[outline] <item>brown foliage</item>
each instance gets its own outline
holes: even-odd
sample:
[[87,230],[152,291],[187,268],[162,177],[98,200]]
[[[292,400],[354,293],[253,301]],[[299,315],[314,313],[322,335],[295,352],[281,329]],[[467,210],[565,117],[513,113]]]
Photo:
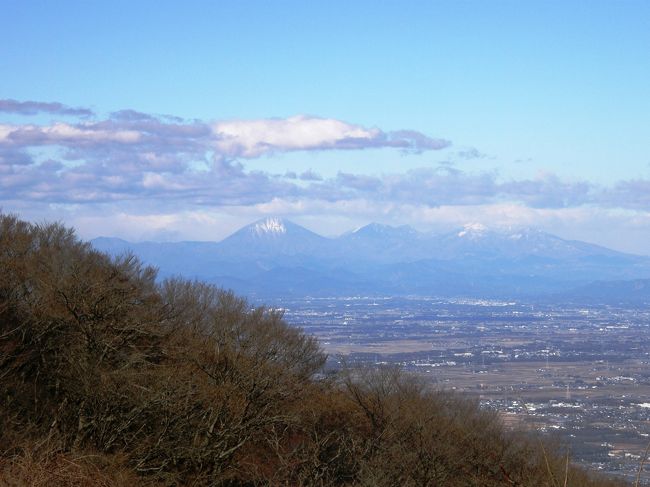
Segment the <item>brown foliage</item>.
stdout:
[[145,486],[154,484],[137,475],[124,464],[123,458],[114,455],[88,454],[76,454],[58,451],[49,445],[41,445],[37,448],[33,446],[21,448],[20,454],[16,454],[10,457],[0,457],[0,487],[48,487],[52,486],[69,487],[105,487],[137,485]]
[[[0,219],[0,485],[254,485],[481,486],[504,485],[549,486],[564,478],[566,464],[562,456],[551,455],[529,439],[506,433],[495,415],[479,411],[475,403],[449,394],[433,391],[412,377],[390,368],[348,370],[325,378],[323,371],[325,357],[314,339],[285,324],[280,313],[251,306],[244,300],[207,284],[176,279],[158,283],[155,271],[128,255],[114,260],[78,240],[72,231],[60,225],[31,225],[9,215]],[[572,467],[568,471],[568,486],[610,485]]]

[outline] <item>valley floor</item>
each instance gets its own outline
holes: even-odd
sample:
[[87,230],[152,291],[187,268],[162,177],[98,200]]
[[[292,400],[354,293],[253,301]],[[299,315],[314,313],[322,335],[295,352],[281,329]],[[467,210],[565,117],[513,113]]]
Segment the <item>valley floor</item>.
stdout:
[[[641,457],[650,439],[650,312],[644,309],[573,305],[552,305],[484,300],[445,300],[419,297],[403,298],[350,297],[325,299],[307,298],[274,304],[285,309],[285,319],[318,337],[328,353],[333,368],[342,362],[397,363],[441,387],[477,396],[483,407],[498,410],[507,424],[529,427],[556,437],[569,448],[574,461],[590,468],[630,479],[636,476]],[[650,483],[650,471],[642,473],[642,479]]]

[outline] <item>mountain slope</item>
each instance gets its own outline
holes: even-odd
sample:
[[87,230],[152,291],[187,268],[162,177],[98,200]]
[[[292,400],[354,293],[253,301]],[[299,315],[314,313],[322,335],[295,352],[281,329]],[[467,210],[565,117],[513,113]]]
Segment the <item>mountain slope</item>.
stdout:
[[406,262],[425,258],[431,254],[427,246],[427,240],[426,236],[407,225],[395,227],[376,223],[372,223],[345,234],[341,235],[337,240],[339,256],[342,260],[355,262],[368,261],[376,263]]
[[581,286],[561,294],[558,298],[571,301],[592,303],[605,302],[613,304],[628,305],[643,305],[647,306],[650,302],[650,279],[633,279],[635,280],[597,281]]
[[614,257],[623,257],[628,255],[596,245],[577,241],[566,240],[538,229],[525,228],[512,230],[500,231],[490,229],[482,225],[468,224],[462,228],[450,233],[442,235],[436,239],[440,255],[449,258],[456,258],[472,256],[506,258],[513,259],[531,256],[560,260],[593,256]]

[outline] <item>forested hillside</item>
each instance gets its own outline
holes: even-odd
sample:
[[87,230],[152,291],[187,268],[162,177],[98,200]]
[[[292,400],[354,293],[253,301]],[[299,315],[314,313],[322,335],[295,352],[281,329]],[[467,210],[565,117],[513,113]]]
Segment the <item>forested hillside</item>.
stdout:
[[620,484],[595,477],[567,464],[564,450],[544,446],[536,439],[506,431],[495,414],[479,410],[473,401],[432,389],[395,369],[363,369],[325,372],[325,357],[314,339],[285,324],[280,313],[262,308],[252,308],[244,299],[210,285],[178,279],[156,280],[156,270],[144,266],[133,256],[109,257],[77,238],[72,230],[57,224],[33,225],[6,214],[0,220],[0,485],[210,485],[243,486],[267,485],[462,486],[603,486]]

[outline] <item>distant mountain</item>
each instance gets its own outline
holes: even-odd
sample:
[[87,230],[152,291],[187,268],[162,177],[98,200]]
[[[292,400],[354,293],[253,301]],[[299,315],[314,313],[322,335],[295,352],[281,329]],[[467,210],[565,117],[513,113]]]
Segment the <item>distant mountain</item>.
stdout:
[[635,279],[624,281],[599,281],[575,288],[558,296],[563,299],[572,301],[596,303],[606,302],[611,304],[630,305],[646,305],[650,304],[650,279]]
[[242,274],[246,268],[241,266],[232,266],[227,260],[220,257],[220,244],[216,242],[147,242],[131,243],[115,238],[100,237],[90,241],[94,247],[111,255],[118,255],[131,251],[147,264],[152,265],[160,269],[160,276],[165,277],[172,275],[182,275],[193,278],[209,279],[213,277],[212,272],[217,269],[228,274]]
[[593,256],[621,257],[627,255],[599,246],[583,242],[565,240],[537,229],[525,228],[510,230],[492,230],[482,225],[476,224],[468,224],[462,228],[450,233],[440,236],[437,241],[441,257],[453,259],[463,257],[515,258],[534,257],[557,259],[581,258]]
[[255,222],[242,228],[221,242],[219,246],[220,255],[232,258],[250,258],[286,256],[315,255],[326,247],[329,240],[290,221],[274,217],[269,217]]
[[339,237],[336,241],[339,257],[344,261],[366,261],[387,263],[394,262],[407,262],[428,257],[431,255],[428,245],[427,236],[406,225],[395,227],[375,223],[371,223]]
[[[128,251],[135,253],[145,262],[159,268],[161,277],[177,275],[206,280],[251,295],[303,295],[370,294],[509,297],[555,295],[581,289],[581,294],[604,300],[608,293],[606,285],[593,283],[650,279],[650,258],[627,254],[584,242],[566,240],[536,229],[493,230],[479,224],[471,224],[441,235],[422,233],[408,226],[395,227],[373,223],[335,238],[326,238],[283,218],[266,218],[246,226],[220,242],[132,243],[112,238],[99,238],[92,241],[94,247],[114,255]],[[612,283],[611,293],[618,288]]]

